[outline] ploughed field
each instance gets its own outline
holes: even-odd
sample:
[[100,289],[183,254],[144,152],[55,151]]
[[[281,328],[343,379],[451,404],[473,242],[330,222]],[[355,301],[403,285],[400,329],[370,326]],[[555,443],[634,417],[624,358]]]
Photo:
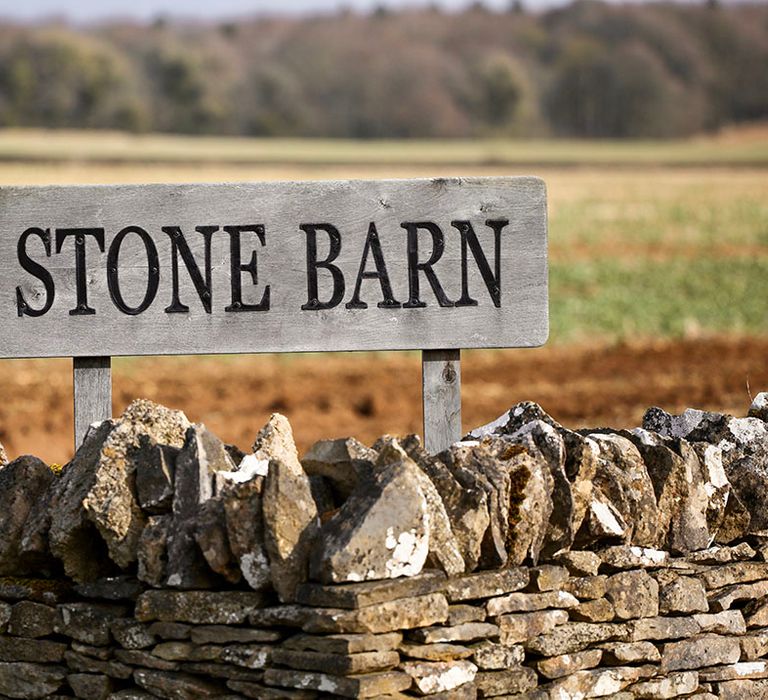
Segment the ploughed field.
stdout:
[[[420,361],[417,353],[362,353],[300,356],[254,356],[230,358],[155,358],[117,360],[114,369],[114,414],[120,414],[133,398],[143,397],[183,410],[192,421],[202,421],[224,440],[246,448],[273,411],[289,416],[301,454],[316,440],[352,435],[369,444],[386,431],[392,434],[421,433]],[[518,401],[534,400],[569,427],[610,425],[617,428],[640,425],[644,409],[655,404],[675,412],[690,406],[744,415],[752,394],[768,387],[768,338],[717,337],[702,339],[644,341],[592,346],[558,345],[532,350],[478,351],[463,354],[463,421],[465,431],[491,420]],[[71,455],[71,360],[19,360],[0,362],[0,440],[12,458],[28,451],[50,462],[62,463]]]
[[[489,421],[517,401],[531,398],[569,425],[639,425],[643,409],[655,403],[674,411],[689,406],[739,413],[749,404],[748,387],[755,393],[768,387],[768,128],[754,128],[708,138],[654,143],[525,142],[504,141],[368,143],[124,136],[111,134],[0,131],[0,185],[222,181],[538,174],[547,184],[549,197],[551,334],[549,345],[543,349],[464,353],[464,429]],[[202,420],[224,439],[246,447],[272,411],[284,412],[291,420],[301,450],[317,439],[347,435],[370,441],[384,432],[421,432],[420,367],[418,354],[396,354],[118,360],[115,365],[115,413],[139,395],[185,411],[192,420]],[[13,456],[28,451],[55,463],[67,460],[71,450],[71,361],[0,361],[0,440]]]

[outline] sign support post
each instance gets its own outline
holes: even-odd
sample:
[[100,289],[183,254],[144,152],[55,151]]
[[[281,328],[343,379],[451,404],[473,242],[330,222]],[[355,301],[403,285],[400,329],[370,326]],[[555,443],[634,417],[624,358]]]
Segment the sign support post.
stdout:
[[81,445],[90,425],[95,422],[104,421],[112,416],[111,357],[107,357],[74,357],[73,362],[74,402],[74,430],[75,450]]
[[432,350],[422,352],[423,416],[425,448],[432,455],[444,450],[462,437],[461,406],[460,350]]
[[406,180],[127,185],[60,187],[0,187],[0,358],[74,357],[75,445],[80,445],[91,424],[111,416],[111,358],[121,356],[364,351],[421,351],[425,448],[433,454],[444,450],[462,437],[460,349],[536,347],[546,342],[548,331],[548,290],[546,188],[540,179],[529,177],[461,178]]

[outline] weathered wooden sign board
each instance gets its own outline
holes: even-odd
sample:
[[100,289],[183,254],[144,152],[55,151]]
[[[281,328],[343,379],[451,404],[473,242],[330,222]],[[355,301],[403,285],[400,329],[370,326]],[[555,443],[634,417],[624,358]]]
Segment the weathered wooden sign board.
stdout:
[[140,355],[416,349],[425,351],[425,434],[429,447],[443,446],[460,432],[458,351],[462,348],[520,347],[541,345],[548,334],[546,199],[544,184],[536,178],[470,178],[464,179],[20,188],[0,188],[0,358],[70,356],[75,358],[76,435],[81,438],[88,424],[111,413],[109,357],[120,355]]

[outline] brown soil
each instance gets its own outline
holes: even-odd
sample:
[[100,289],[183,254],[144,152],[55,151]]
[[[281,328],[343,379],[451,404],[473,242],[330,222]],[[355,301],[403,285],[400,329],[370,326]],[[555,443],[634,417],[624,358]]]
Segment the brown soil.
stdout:
[[[231,358],[158,358],[117,361],[114,370],[114,407],[117,414],[135,397],[146,397],[185,411],[191,420],[204,422],[221,437],[246,449],[271,412],[283,412],[291,420],[301,451],[320,438],[354,435],[368,444],[383,433],[421,432],[420,361],[417,353],[294,356],[254,356]],[[768,388],[768,338],[701,338],[693,340],[648,342],[592,347],[555,346],[532,350],[469,352],[462,358],[464,429],[486,423],[520,400],[536,400],[559,421],[574,427],[609,425],[623,428],[638,425],[647,406],[658,405],[675,412],[689,406],[744,415],[750,401],[749,394]],[[0,439],[11,457],[30,452],[50,462],[65,462],[71,454],[71,360],[27,360],[0,362]]]

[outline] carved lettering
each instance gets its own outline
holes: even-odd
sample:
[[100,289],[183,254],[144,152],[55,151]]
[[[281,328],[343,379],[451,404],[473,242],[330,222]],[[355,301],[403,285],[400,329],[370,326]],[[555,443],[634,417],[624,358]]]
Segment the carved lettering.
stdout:
[[469,221],[452,221],[451,225],[459,230],[461,237],[461,274],[462,294],[460,299],[456,301],[455,306],[478,306],[478,301],[469,295],[468,274],[468,248],[470,249],[495,307],[499,308],[501,304],[501,280],[500,243],[502,229],[509,224],[509,220],[487,220],[486,224],[494,231],[494,271],[492,272],[486,256]]
[[[301,310],[321,310],[334,308],[342,301],[345,290],[344,276],[340,268],[332,263],[338,258],[341,251],[341,236],[337,228],[330,224],[303,224],[299,227],[306,235],[307,294],[308,298],[306,303],[301,306]],[[329,300],[325,302],[319,300],[318,269],[326,269],[331,275],[333,286],[333,291]],[[330,248],[328,255],[324,260],[317,260],[317,230],[323,231],[329,236]]]
[[76,307],[69,311],[69,315],[92,315],[96,313],[95,309],[88,306],[86,267],[86,237],[93,237],[101,253],[105,251],[104,228],[72,228],[70,229],[56,229],[56,246],[55,253],[60,254],[65,239],[71,236],[75,238],[75,267],[76,289]]
[[[400,225],[407,231],[407,250],[409,297],[403,308],[423,308],[427,305],[420,296],[419,272],[423,272],[432,289],[441,307],[451,307],[455,305],[447,297],[432,267],[439,261],[443,254],[445,245],[444,234],[438,225],[432,222],[405,222]],[[432,251],[428,259],[424,262],[419,262],[419,229],[423,229],[429,232],[432,238]]]
[[[114,238],[109,248],[107,260],[107,279],[110,296],[115,306],[122,312],[128,315],[138,315],[145,311],[153,302],[158,290],[159,282],[159,259],[156,247],[150,235],[143,228],[136,226],[129,226],[122,229]],[[128,305],[123,298],[119,283],[118,270],[120,250],[124,240],[130,234],[138,235],[145,248],[147,260],[147,285],[144,297],[140,304],[134,307]]]
[[[380,308],[398,308],[402,305],[394,297],[390,279],[385,262],[378,233],[374,222],[371,221],[365,243],[358,273],[352,298],[345,306],[349,309],[363,309],[368,308],[368,304],[360,300],[361,287],[363,279],[375,279],[379,281],[381,289],[383,300],[376,305]],[[372,254],[376,271],[366,271],[369,252]]]
[[24,231],[17,244],[17,254],[19,262],[23,269],[41,281],[44,285],[46,297],[43,306],[38,309],[32,307],[24,297],[20,286],[16,286],[17,313],[19,317],[26,316],[37,317],[42,316],[50,310],[55,298],[55,288],[53,278],[50,272],[39,263],[31,259],[27,252],[27,242],[30,237],[35,236],[41,238],[47,258],[51,256],[51,239],[50,230],[33,227]]
[[179,268],[178,257],[181,256],[206,313],[212,313],[212,297],[211,240],[213,233],[219,230],[219,226],[198,226],[194,229],[204,237],[204,253],[205,279],[203,276],[180,227],[176,226],[162,227],[162,231],[169,236],[171,243],[172,300],[170,305],[164,309],[166,313],[189,313],[189,306],[180,302],[179,294]]
[[230,236],[231,294],[231,304],[224,309],[228,312],[244,312],[269,311],[270,305],[271,287],[267,285],[262,295],[261,301],[255,304],[244,303],[242,296],[242,283],[241,272],[249,273],[254,286],[258,285],[257,252],[253,250],[249,263],[245,264],[241,263],[242,252],[241,247],[241,233],[255,233],[262,246],[266,245],[264,225],[244,225],[242,226],[225,226],[224,229]]

